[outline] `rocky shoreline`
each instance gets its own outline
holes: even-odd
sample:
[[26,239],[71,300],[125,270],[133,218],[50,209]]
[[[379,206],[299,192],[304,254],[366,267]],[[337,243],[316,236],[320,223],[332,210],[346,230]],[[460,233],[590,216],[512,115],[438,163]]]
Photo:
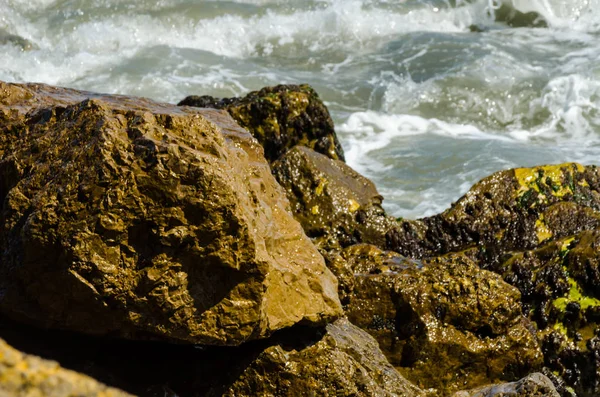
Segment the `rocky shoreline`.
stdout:
[[600,392],[600,273],[598,266],[600,211],[600,170],[593,166],[566,164],[501,171],[481,181],[444,213],[419,220],[394,219],[386,214],[375,185],[344,163],[344,155],[327,110],[312,88],[306,85],[269,87],[240,98],[187,97],[178,106],[132,97],[99,94],[37,84],[0,84],[0,191],[2,198],[0,285],[0,396],[407,396],[595,396]]

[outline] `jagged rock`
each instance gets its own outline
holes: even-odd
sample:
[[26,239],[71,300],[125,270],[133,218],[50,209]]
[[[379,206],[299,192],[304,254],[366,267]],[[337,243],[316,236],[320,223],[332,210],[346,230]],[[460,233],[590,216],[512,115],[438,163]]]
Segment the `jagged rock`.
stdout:
[[275,331],[297,323],[323,325],[341,315],[336,282],[318,252],[288,211],[289,204],[283,191],[272,176],[260,145],[223,111],[172,106],[138,98],[102,95],[40,85],[0,84],[0,198],[3,202],[1,215],[0,310],[16,318],[43,326],[132,338],[147,337],[204,344],[236,345],[248,340],[267,337]]
[[519,291],[505,282],[496,274],[480,269],[466,254],[452,254],[420,262],[404,258],[397,254],[383,253],[374,246],[363,245],[350,247],[342,252],[342,256],[353,269],[355,276],[351,294],[344,299],[347,316],[352,323],[366,330],[376,338],[387,357],[408,379],[425,389],[437,389],[437,395],[448,395],[458,390],[504,380],[515,380],[542,366],[542,355],[530,322],[522,316]]
[[238,397],[249,396],[332,396],[392,396],[396,397],[423,396],[424,393],[401,376],[387,361],[379,349],[376,341],[365,332],[354,326],[345,319],[341,319],[334,323],[327,325],[325,334],[319,340],[300,348],[279,345],[270,347],[261,352],[222,396]]
[[386,246],[386,236],[390,228],[397,227],[395,220],[387,216],[381,206],[382,198],[371,181],[359,174],[341,161],[333,160],[306,147],[297,146],[272,165],[273,174],[286,191],[292,206],[292,213],[301,224],[308,236],[313,238],[317,245],[325,251],[338,247],[344,247],[358,243],[369,243],[382,247]]
[[504,279],[519,288],[523,297],[523,311],[537,323],[539,330],[538,334],[545,358],[545,364],[558,376],[563,377],[567,384],[572,386],[578,396],[597,396],[600,392],[600,254],[598,250],[600,246],[600,230],[583,231],[571,237],[561,239],[548,243],[537,249],[515,254],[498,268]]
[[584,166],[573,163],[566,164],[514,169],[495,173],[474,185],[469,192],[441,214],[415,221],[405,221],[389,235],[387,248],[407,256],[425,257],[459,251],[475,246],[482,248],[480,258],[482,267],[492,269],[498,264],[502,254],[509,251],[533,249],[543,242],[572,235],[582,230],[600,227],[600,170],[594,166]]
[[58,363],[22,353],[8,345],[4,340],[0,339],[0,397],[69,397],[73,396],[84,397],[102,396],[107,397],[125,397],[131,395],[120,390],[108,387],[87,376],[62,368]]
[[242,98],[230,98],[220,99],[207,96],[189,96],[181,101],[178,105],[223,109],[227,110],[230,114],[242,127],[247,128],[250,132],[263,146],[265,150],[265,157],[271,162],[275,161],[288,150],[299,144],[313,149],[333,159],[344,160],[344,154],[334,130],[333,122],[326,107],[319,98],[316,92],[308,85],[280,85],[273,87],[267,87],[249,94]]
[[295,326],[274,334],[271,338],[249,342],[241,346],[235,347],[173,345],[164,343],[101,339],[83,335],[75,335],[62,331],[46,332],[25,326],[12,324],[7,327],[0,321],[0,336],[4,336],[20,349],[53,358],[106,383],[145,397],[246,396],[356,396],[422,397],[424,393],[400,375],[386,360],[373,338],[343,318],[322,328]]
[[533,373],[518,381],[509,383],[486,386],[472,390],[455,393],[453,397],[558,397],[560,396],[553,384],[547,377],[540,373]]

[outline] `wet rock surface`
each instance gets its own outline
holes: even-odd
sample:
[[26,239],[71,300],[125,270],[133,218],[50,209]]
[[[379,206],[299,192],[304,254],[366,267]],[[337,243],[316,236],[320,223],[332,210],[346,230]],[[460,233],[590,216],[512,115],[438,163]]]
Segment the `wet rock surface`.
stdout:
[[280,184],[286,190],[293,214],[303,227],[308,236],[324,251],[346,247],[358,243],[370,243],[381,247],[386,245],[386,235],[391,228],[396,227],[395,219],[387,216],[381,206],[383,198],[379,194],[371,181],[359,174],[341,161],[331,159],[304,146],[296,146],[272,165],[273,173]]
[[341,315],[335,279],[325,266],[322,258],[289,213],[289,202],[272,176],[259,144],[224,112],[177,107],[137,98],[106,96],[39,85],[1,84],[0,89],[1,138],[0,143],[0,191],[3,201],[0,240],[3,249],[0,270],[0,310],[16,318],[43,326],[125,337],[147,337],[196,343],[237,345],[248,340],[267,337],[276,330],[298,323],[323,325]]
[[406,377],[425,389],[434,389],[436,395],[448,395],[460,389],[497,381],[517,379],[541,367],[542,357],[532,324],[522,316],[519,291],[502,280],[498,275],[478,268],[476,264],[464,254],[453,254],[419,262],[367,245],[356,245],[343,250],[342,255],[354,273],[353,285],[347,297],[342,297],[349,320],[374,336],[389,359]]
[[271,162],[276,160],[287,151],[297,145],[302,145],[313,149],[333,159],[344,161],[344,155],[342,147],[335,133],[333,122],[326,107],[319,98],[316,92],[308,85],[281,85],[273,87],[267,87],[240,98],[227,98],[221,99],[208,96],[190,96],[181,101],[178,105],[222,109],[226,110],[240,125],[248,130],[263,145],[265,152],[265,157]]
[[458,392],[452,397],[559,397],[559,394],[551,381],[547,377],[540,373],[534,373],[516,382],[487,386],[467,391]]

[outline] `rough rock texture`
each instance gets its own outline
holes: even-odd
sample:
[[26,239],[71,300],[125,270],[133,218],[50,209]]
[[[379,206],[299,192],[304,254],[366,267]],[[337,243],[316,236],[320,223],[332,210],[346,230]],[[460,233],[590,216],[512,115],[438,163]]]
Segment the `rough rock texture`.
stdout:
[[585,167],[574,163],[515,169],[495,173],[474,185],[468,193],[461,198],[449,209],[441,214],[415,221],[405,221],[389,236],[387,248],[408,256],[424,257],[459,251],[475,246],[482,247],[481,258],[483,268],[494,268],[502,254],[508,251],[532,249],[545,241],[572,235],[580,231],[600,227],[600,169],[594,166]]
[[547,377],[540,373],[533,373],[518,381],[504,384],[486,386],[468,391],[462,391],[457,393],[452,397],[559,397],[559,394],[551,381]]
[[382,199],[372,182],[359,174],[341,161],[333,160],[306,147],[297,146],[272,165],[273,174],[286,191],[292,207],[292,212],[307,233],[323,251],[359,243],[369,243],[382,247],[386,246],[386,235],[390,229],[397,226],[396,221],[386,215],[381,205]]
[[344,153],[335,133],[333,122],[326,107],[319,98],[316,92],[308,85],[281,85],[273,87],[267,87],[249,94],[242,98],[230,98],[220,99],[207,96],[189,96],[177,105],[224,109],[243,127],[248,129],[253,136],[262,144],[265,150],[265,157],[271,162],[276,160],[288,150],[297,145],[303,145],[313,149],[333,159],[344,160]]
[[576,393],[581,396],[594,396],[600,394],[600,267],[600,230],[584,231],[584,232],[548,243],[537,249],[515,254],[501,265],[498,270],[506,280],[519,288],[523,296],[523,309],[537,324],[539,329],[538,336],[544,352],[546,366],[572,386]]
[[0,339],[0,397],[91,397],[95,396],[110,397],[125,397],[131,395],[120,390],[108,387],[87,376],[61,368],[58,363],[22,353],[8,345],[4,340]]
[[289,346],[273,346],[260,353],[223,395],[232,397],[255,396],[329,396],[333,397],[346,396],[422,396],[423,392],[403,378],[387,361],[379,349],[376,341],[365,332],[354,326],[345,319],[341,319],[334,323],[327,325],[325,334],[319,340],[300,349]]
[[401,376],[385,359],[373,338],[343,318],[322,328],[295,326],[275,334],[269,339],[250,342],[238,347],[209,347],[199,348],[189,345],[174,345],[134,341],[114,341],[57,331],[46,332],[13,323],[6,328],[0,321],[0,333],[21,349],[56,359],[75,370],[84,372],[105,382],[141,396],[152,397],[198,397],[233,396],[240,397],[271,396],[275,397],[286,396],[391,396],[421,397],[424,393]]
[[260,145],[224,112],[171,106],[137,98],[100,95],[40,85],[0,84],[0,198],[3,202],[1,215],[0,310],[10,316],[43,326],[127,337],[140,336],[197,343],[237,345],[247,340],[266,337],[276,330],[298,323],[321,325],[341,315],[336,282],[318,252],[288,211],[289,204],[280,186],[274,181]]
[[464,254],[453,254],[421,262],[403,258],[393,253],[383,253],[375,247],[367,245],[356,245],[343,250],[342,255],[355,275],[352,287],[345,287],[350,293],[344,297],[346,314],[351,322],[366,330],[377,339],[388,359],[409,379],[421,387],[437,389],[436,395],[448,395],[457,390],[503,380],[517,379],[542,366],[542,356],[530,322],[522,316],[519,291],[503,281],[498,275],[478,268],[475,263]]

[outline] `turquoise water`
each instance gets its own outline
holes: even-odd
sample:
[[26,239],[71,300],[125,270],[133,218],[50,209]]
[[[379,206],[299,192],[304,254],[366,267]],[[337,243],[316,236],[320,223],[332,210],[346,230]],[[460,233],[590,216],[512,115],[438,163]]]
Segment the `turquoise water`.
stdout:
[[384,205],[393,215],[413,218],[442,211],[481,178],[499,169],[569,161],[599,164],[600,145],[600,0],[530,0],[381,1],[370,0],[277,1],[259,0],[227,1],[137,1],[131,5],[118,0],[0,0],[0,81],[39,82],[110,93],[137,95],[175,103],[191,93],[233,97],[269,85],[306,82],[314,86],[330,109],[350,165],[373,180],[385,198]]

